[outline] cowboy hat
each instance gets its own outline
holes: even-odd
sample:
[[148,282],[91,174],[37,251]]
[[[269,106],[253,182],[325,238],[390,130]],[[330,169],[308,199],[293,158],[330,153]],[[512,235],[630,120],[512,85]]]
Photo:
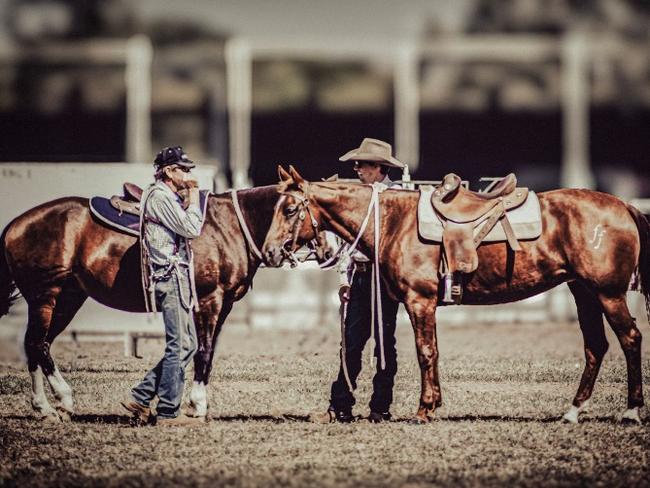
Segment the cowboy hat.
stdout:
[[357,161],[370,161],[391,167],[404,168],[406,165],[392,156],[392,149],[391,145],[381,140],[370,138],[364,138],[359,148],[354,149],[348,152],[339,158],[340,161],[356,160]]

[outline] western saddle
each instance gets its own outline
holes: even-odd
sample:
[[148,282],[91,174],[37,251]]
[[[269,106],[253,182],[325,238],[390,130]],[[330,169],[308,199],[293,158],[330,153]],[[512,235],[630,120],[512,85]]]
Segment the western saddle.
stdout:
[[519,207],[525,202],[528,195],[528,188],[517,188],[515,175],[511,173],[497,182],[491,191],[483,193],[468,190],[461,183],[461,178],[450,172],[432,194],[432,204],[444,226],[442,238],[443,246],[442,266],[445,286],[443,302],[460,304],[462,297],[462,281],[460,273],[471,273],[478,268],[478,254],[476,249],[497,223],[501,222],[509,245],[515,252],[522,249],[507,218],[507,211]]
[[125,212],[135,215],[140,215],[140,202],[143,191],[138,185],[132,183],[126,182],[123,185],[123,191],[124,195],[122,196],[115,195],[110,198],[110,204],[121,213]]

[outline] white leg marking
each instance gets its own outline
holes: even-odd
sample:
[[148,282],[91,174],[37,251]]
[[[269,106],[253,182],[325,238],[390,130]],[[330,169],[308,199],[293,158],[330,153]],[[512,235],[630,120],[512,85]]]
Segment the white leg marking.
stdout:
[[567,413],[563,417],[563,421],[574,424],[578,424],[579,418],[579,414],[584,411],[589,405],[590,400],[588,399],[579,407],[572,405]]
[[62,376],[58,368],[55,368],[53,375],[48,376],[47,378],[53,393],[60,403],[60,407],[69,414],[73,414],[73,405],[72,390]]
[[44,417],[52,416],[53,417],[58,417],[56,411],[49,403],[45,394],[42,370],[39,365],[36,370],[30,373],[32,384],[32,397],[31,402],[33,409]]
[[193,407],[193,411],[189,412],[193,415],[191,416],[200,417],[207,417],[207,388],[205,384],[201,382],[194,381],[190,394],[190,411]]
[[639,407],[633,407],[635,408],[628,409],[623,413],[621,421],[624,423],[633,423],[641,425],[641,420],[639,414]]

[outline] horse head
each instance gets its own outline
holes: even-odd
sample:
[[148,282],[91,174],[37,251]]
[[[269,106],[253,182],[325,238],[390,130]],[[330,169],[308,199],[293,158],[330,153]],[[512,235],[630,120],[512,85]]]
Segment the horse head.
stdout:
[[319,209],[313,205],[309,197],[310,185],[291,165],[288,172],[278,165],[279,184],[278,191],[281,195],[275,207],[272,221],[262,251],[266,264],[272,266],[279,266],[287,259],[295,265],[298,261],[294,253],[301,247],[307,245],[316,255],[318,262],[324,262],[332,256],[332,249],[327,243],[320,221]]

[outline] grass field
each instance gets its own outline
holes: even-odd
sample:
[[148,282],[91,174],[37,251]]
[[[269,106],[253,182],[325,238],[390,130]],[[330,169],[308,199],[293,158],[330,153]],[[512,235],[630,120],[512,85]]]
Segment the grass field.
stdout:
[[[559,422],[574,395],[583,366],[582,342],[578,324],[546,324],[439,326],[440,360],[444,404],[433,423],[421,427],[406,422],[416,409],[419,393],[419,377],[411,329],[400,326],[398,342],[400,365],[392,410],[396,421],[388,424],[315,425],[306,421],[309,413],[326,409],[329,387],[337,368],[338,333],[335,324],[308,331],[252,331],[239,327],[227,328],[222,335],[210,391],[210,421],[205,427],[193,429],[132,428],[117,402],[156,360],[164,345],[155,341],[144,345],[145,359],[124,358],[118,345],[60,343],[53,346],[54,357],[75,392],[77,414],[70,423],[48,424],[33,418],[29,404],[30,378],[10,345],[4,344],[4,359],[0,367],[0,486],[106,485],[111,486],[207,485],[214,486],[442,486],[545,485],[650,486],[650,426],[621,426],[616,420],[625,408],[626,388],[625,364],[617,341],[608,330],[610,347],[589,409],[578,426]],[[366,414],[371,372],[366,359],[355,413]],[[647,339],[644,345],[644,383],[650,385],[650,350]],[[650,337],[648,325],[641,325],[641,332]]]

